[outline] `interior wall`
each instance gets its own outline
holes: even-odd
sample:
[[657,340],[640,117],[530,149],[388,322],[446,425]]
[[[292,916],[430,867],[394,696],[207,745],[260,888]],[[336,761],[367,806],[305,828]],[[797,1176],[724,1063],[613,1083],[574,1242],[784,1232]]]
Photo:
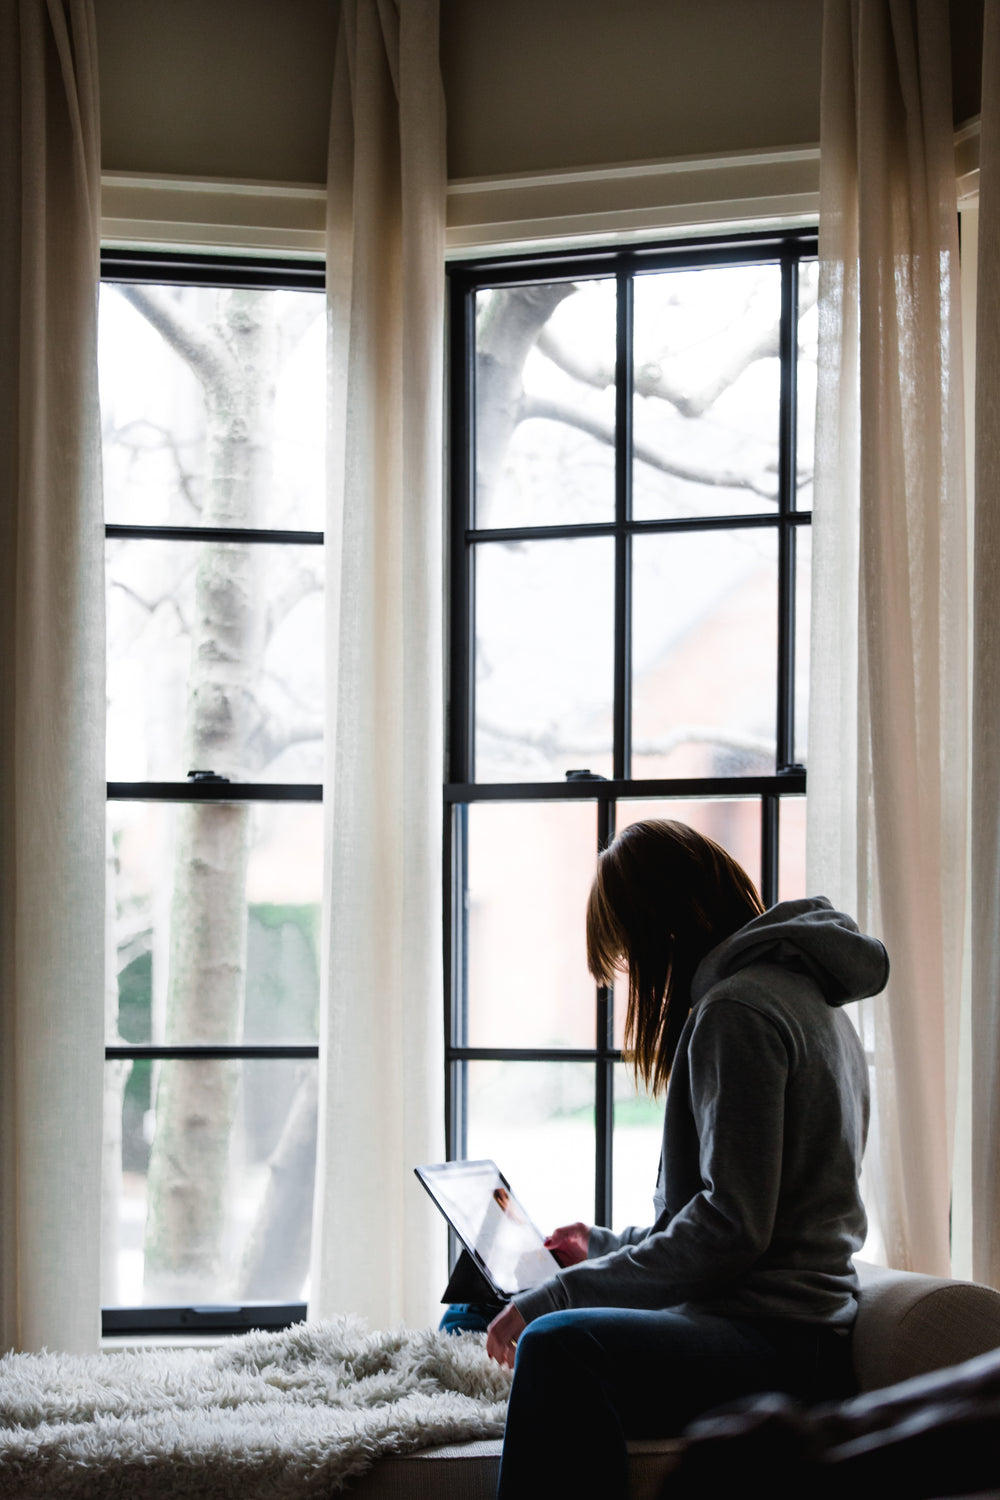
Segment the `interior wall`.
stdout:
[[614,0],[443,0],[442,61],[448,104],[449,176],[453,178],[653,159],[816,142],[819,134],[819,83],[822,0]]
[[[818,138],[822,0],[441,0],[442,65],[448,109],[449,176],[454,179],[814,143]],[[316,183],[325,179],[330,89],[339,0],[95,0],[101,79],[103,165],[112,171]],[[951,0],[957,120],[978,110],[982,0]]]
[[102,167],[111,171],[288,182],[325,182],[330,98],[338,15],[337,0],[95,0],[102,123]]

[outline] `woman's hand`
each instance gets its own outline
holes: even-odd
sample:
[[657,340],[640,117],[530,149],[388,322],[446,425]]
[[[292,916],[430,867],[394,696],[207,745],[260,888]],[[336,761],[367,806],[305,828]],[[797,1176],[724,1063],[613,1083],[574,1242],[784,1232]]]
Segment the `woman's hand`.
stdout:
[[544,1240],[545,1245],[560,1265],[566,1267],[579,1263],[586,1259],[591,1230],[591,1226],[581,1222],[558,1228]]
[[486,1346],[488,1355],[502,1365],[513,1369],[517,1342],[526,1325],[525,1321],[514,1304],[510,1303],[490,1324],[487,1331],[487,1342]]

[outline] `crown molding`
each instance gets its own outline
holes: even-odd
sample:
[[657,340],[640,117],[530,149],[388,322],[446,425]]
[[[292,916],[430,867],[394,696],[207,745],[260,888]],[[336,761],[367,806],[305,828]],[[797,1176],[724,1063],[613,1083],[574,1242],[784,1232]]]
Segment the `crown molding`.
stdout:
[[[566,248],[608,240],[641,240],[671,234],[816,223],[819,209],[819,145],[793,147],[454,180],[447,185],[447,253],[451,258],[548,247]],[[175,176],[108,171],[102,175],[102,236],[106,244],[168,249],[243,249],[265,254],[314,256],[325,254],[325,185]],[[978,197],[980,126],[978,117],[963,124],[955,134],[955,170],[960,208],[970,206]]]
[[755,227],[814,221],[818,210],[819,147],[809,146],[616,164],[594,168],[457,180],[448,185],[447,245],[450,254],[493,253],[499,250],[613,238],[643,239],[675,230],[710,230],[737,225]]
[[209,178],[194,179],[170,174],[102,173],[102,241],[110,246],[126,245],[162,249],[249,249],[260,253],[313,256],[325,254],[326,185]]

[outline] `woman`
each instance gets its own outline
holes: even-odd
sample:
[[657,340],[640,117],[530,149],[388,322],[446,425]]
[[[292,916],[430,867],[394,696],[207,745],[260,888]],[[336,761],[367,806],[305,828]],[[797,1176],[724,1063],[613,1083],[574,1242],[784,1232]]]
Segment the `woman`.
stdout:
[[856,1033],[840,1006],[883,989],[889,971],[885,949],[822,898],[781,903],[766,913],[750,877],[722,848],[679,822],[649,821],[627,827],[600,858],[587,915],[588,966],[600,984],[627,970],[626,1046],[639,1079],[657,1091],[669,1083],[653,1226],[621,1233],[576,1224],[557,1229],[547,1242],[564,1270],[516,1298],[488,1327],[487,1347],[493,1358],[515,1367],[500,1476],[500,1500],[550,1494],[555,1483],[571,1495],[625,1496],[628,1490],[626,1438],[674,1434],[701,1411],[764,1388],[818,1400],[848,1394],[852,1384],[849,1343],[858,1287],[851,1257],[864,1241],[866,1222],[857,1182],[868,1122],[867,1067]]

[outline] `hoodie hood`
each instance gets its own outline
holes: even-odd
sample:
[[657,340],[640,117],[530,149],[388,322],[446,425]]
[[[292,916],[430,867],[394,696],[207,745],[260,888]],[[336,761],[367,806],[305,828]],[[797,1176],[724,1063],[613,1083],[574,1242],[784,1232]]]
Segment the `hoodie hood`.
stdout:
[[695,1005],[712,986],[753,964],[764,963],[786,967],[813,977],[830,1006],[838,1006],[879,993],[887,982],[890,967],[886,951],[881,941],[861,933],[852,918],[835,910],[825,897],[780,902],[717,945],[701,962],[692,981],[691,1002]]

